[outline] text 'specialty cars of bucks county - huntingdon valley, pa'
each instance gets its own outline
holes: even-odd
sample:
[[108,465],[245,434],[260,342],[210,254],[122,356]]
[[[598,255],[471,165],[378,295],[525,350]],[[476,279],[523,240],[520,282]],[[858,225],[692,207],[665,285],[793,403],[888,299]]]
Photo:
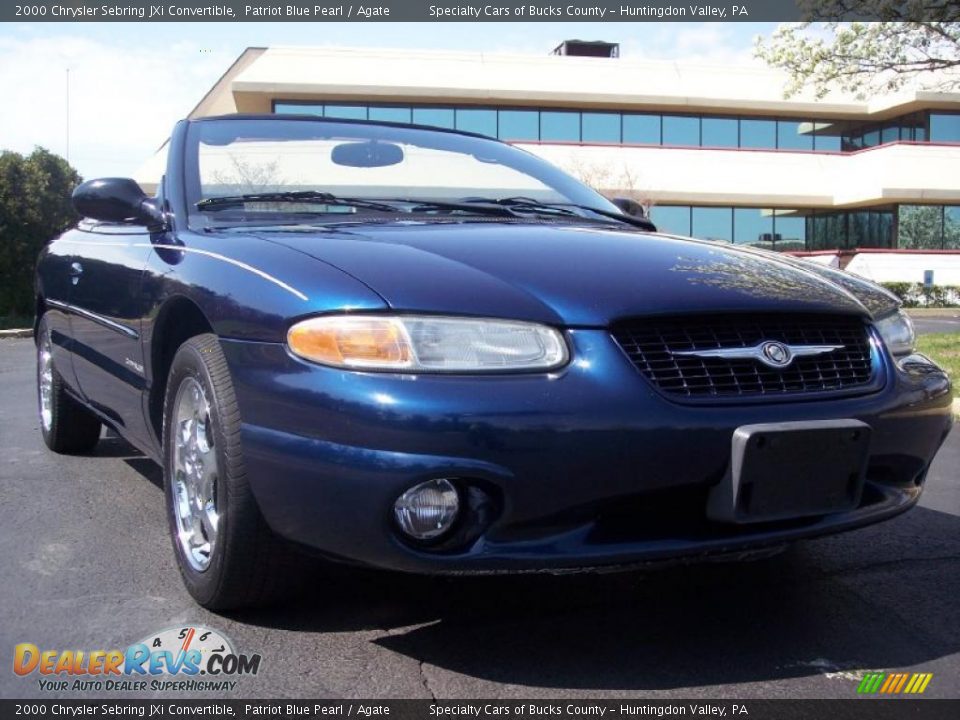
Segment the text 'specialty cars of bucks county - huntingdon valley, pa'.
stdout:
[[43,438],[57,453],[90,452],[106,424],[162,466],[170,535],[183,580],[198,603],[218,610],[280,598],[304,550],[327,560],[429,575],[610,569],[693,556],[763,555],[793,540],[846,530],[891,518],[917,504],[931,460],[951,427],[951,387],[946,373],[914,349],[913,326],[887,291],[849,275],[765,251],[660,234],[628,200],[609,201],[553,166],[517,148],[479,135],[410,125],[290,116],[232,116],[180,122],[171,136],[166,173],[156,197],[147,198],[131,179],[86,181],[73,193],[81,224],[50,242],[40,255],[36,278],[38,397]]

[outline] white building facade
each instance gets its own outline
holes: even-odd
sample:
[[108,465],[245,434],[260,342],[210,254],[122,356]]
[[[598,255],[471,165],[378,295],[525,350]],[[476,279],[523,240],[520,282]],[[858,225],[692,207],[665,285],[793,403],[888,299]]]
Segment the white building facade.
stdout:
[[[843,96],[783,98],[784,77],[774,70],[554,54],[545,56],[331,48],[248,48],[195,108],[190,117],[231,113],[311,113],[319,116],[408,122],[468,130],[504,139],[566,168],[610,196],[631,196],[648,206],[653,220],[663,231],[793,252],[866,249],[940,251],[935,266],[960,262],[950,251],[960,251],[960,94],[913,90],[862,101]],[[160,156],[143,168],[138,179],[147,186],[157,180]]]

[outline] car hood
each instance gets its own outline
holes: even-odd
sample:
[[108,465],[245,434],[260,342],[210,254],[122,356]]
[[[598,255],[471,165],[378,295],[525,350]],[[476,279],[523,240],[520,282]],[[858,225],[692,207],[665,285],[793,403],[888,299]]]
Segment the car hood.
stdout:
[[665,235],[570,224],[434,223],[334,226],[323,229],[256,233],[264,240],[285,245],[334,266],[370,287],[392,308],[399,311],[514,318],[572,326],[604,326],[621,318],[642,315],[700,312],[807,312],[869,315],[896,305],[892,296],[870,284],[840,276],[808,263],[766,252]]

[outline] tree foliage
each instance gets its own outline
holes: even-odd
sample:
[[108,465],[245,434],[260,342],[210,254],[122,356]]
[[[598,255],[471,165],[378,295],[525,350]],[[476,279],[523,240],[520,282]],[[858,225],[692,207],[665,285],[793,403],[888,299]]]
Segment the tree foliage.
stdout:
[[[819,99],[833,89],[840,89],[862,100],[876,93],[892,92],[910,83],[932,90],[949,91],[960,88],[960,5],[954,0],[798,0],[805,22],[782,24],[768,42],[759,37],[755,50],[757,56],[772,66],[786,71],[790,78],[784,92],[790,97],[809,85]],[[881,21],[863,22],[856,18],[879,18]]]
[[899,209],[898,231],[899,247],[909,249],[960,249],[960,223],[949,213],[944,213],[942,206],[915,206],[901,205]]
[[0,315],[31,315],[34,309],[33,292],[33,274],[37,256],[44,244],[78,220],[70,201],[71,191],[82,180],[77,172],[62,158],[42,148],[37,148],[28,156],[9,151],[0,152]]
[[645,187],[641,177],[625,163],[618,168],[611,164],[598,162],[589,162],[573,158],[566,165],[566,169],[585,184],[608,197],[619,197],[631,199],[640,204],[648,218],[651,208],[655,205],[652,195]]

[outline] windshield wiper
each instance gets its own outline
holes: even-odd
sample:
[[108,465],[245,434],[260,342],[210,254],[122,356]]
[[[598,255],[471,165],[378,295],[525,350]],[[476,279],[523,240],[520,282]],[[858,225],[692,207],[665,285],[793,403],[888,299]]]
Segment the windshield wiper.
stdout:
[[203,211],[215,211],[226,208],[233,208],[250,203],[310,203],[359,208],[383,212],[398,213],[400,209],[390,204],[365,200],[360,198],[340,197],[327,192],[313,191],[285,191],[279,192],[254,193],[232,196],[222,196],[205,199],[196,203],[197,209]]
[[576,208],[613,220],[649,231],[656,231],[655,225],[646,218],[629,215],[619,212],[600,209],[589,206],[572,203],[553,204],[541,202],[529,197],[521,196],[502,198],[487,198],[477,197],[465,198],[463,202],[468,203],[490,203],[518,210],[527,210],[536,213],[571,216],[583,219],[591,219],[569,208]]
[[510,198],[500,199],[476,197],[469,197],[456,201],[434,200],[420,200],[391,198],[387,201],[411,203],[406,212],[415,213],[449,210],[454,211],[462,211],[469,214],[481,214],[518,217],[531,214],[541,215],[571,217],[586,219],[582,214],[559,206],[544,204],[529,198]]
[[522,212],[527,211],[537,214],[542,214],[583,217],[581,214],[557,204],[545,203],[528,197],[518,196],[499,198],[471,197],[463,199],[462,203],[474,205],[494,205],[504,207]]

